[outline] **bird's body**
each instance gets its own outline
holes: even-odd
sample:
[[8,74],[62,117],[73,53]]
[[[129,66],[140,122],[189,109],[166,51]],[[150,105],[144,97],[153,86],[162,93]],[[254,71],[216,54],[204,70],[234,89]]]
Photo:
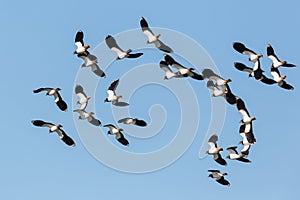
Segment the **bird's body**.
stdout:
[[77,32],[75,38],[75,44],[77,47],[75,51],[72,53],[77,54],[83,54],[87,55],[88,54],[87,49],[88,49],[91,47],[88,45],[85,46],[83,40],[84,35],[82,31],[80,30],[78,31]]
[[214,179],[219,183],[226,186],[230,186],[230,183],[223,177],[227,175],[227,173],[222,173],[218,170],[207,170],[212,173],[209,176],[209,177]]
[[103,78],[107,77],[106,76],[103,70],[101,69],[100,68],[97,63],[98,63],[97,57],[96,56],[89,53],[85,54],[78,54],[78,57],[84,60],[84,64],[83,62],[82,67],[88,68],[86,67],[91,67],[92,72],[98,76]]
[[75,110],[73,111],[79,113],[79,119],[82,120],[86,119],[88,122],[96,126],[101,126],[101,121],[97,119],[93,116],[95,114],[92,112],[85,112],[87,111],[80,109]]
[[129,104],[125,102],[119,102],[119,99],[122,98],[122,95],[117,95],[115,91],[119,83],[119,79],[112,82],[107,91],[108,97],[103,101],[106,102],[110,102],[114,105],[119,106],[128,106]]
[[214,156],[214,160],[218,163],[224,166],[228,165],[227,164],[227,163],[222,157],[220,153],[220,152],[224,150],[222,148],[218,148],[217,145],[218,136],[217,135],[213,135],[209,138],[208,143],[210,147],[210,148],[206,153],[210,155],[213,155]]
[[246,108],[245,104],[243,100],[239,98],[237,101],[237,108],[241,115],[242,115],[243,119],[240,121],[245,124],[251,123],[253,120],[257,120],[256,119],[255,117],[251,117],[247,109]]
[[234,44],[233,42],[233,48],[237,51],[242,54],[250,56],[249,57],[249,61],[254,62],[256,62],[260,58],[264,56],[262,54],[258,54],[253,51],[249,49],[243,44],[239,42],[235,42]]
[[129,146],[129,143],[127,139],[126,139],[121,131],[123,131],[123,129],[121,128],[117,128],[113,125],[112,124],[108,124],[103,126],[109,128],[108,134],[113,135],[115,135],[117,140],[123,145],[125,146]]
[[168,80],[172,78],[181,78],[183,77],[180,72],[173,72],[168,66],[167,62],[163,61],[160,61],[160,68],[165,71],[165,74],[164,79]]
[[105,39],[107,45],[111,50],[117,54],[117,58],[116,59],[118,60],[126,58],[137,58],[143,55],[143,53],[131,53],[132,51],[133,50],[129,49],[125,51],[121,49],[114,38],[110,35],[108,35]]
[[58,106],[60,110],[65,111],[67,111],[67,105],[65,101],[64,101],[59,93],[59,91],[62,89],[58,88],[50,88],[46,87],[48,88],[39,88],[35,90],[33,90],[34,93],[38,93],[46,91],[46,95],[49,96],[54,96],[54,100],[57,105]]
[[80,104],[81,106],[80,110],[85,110],[85,109],[87,106],[88,102],[91,98],[92,97],[88,97],[85,93],[82,86],[80,85],[76,85],[75,90],[75,94],[79,97],[79,101],[78,99],[77,104]]
[[235,145],[234,147],[230,147],[226,149],[231,153],[226,157],[229,158],[231,160],[237,160],[239,161],[248,163],[250,162],[252,162],[244,157],[246,156],[242,154],[238,154],[238,152],[236,150],[237,147]]
[[281,67],[279,66],[286,67],[295,67],[295,65],[293,64],[287,63],[287,61],[282,61],[277,57],[273,48],[270,44],[268,44],[267,49],[267,53],[268,57],[272,62],[272,67],[277,68]]
[[75,142],[61,129],[62,125],[59,124],[55,125],[53,123],[42,121],[44,120],[32,120],[32,124],[35,126],[42,127],[48,127],[50,133],[55,132],[56,132],[62,141],[66,144],[70,146],[75,146]]
[[118,123],[128,124],[132,124],[137,126],[141,126],[142,127],[147,126],[147,123],[143,120],[142,120],[135,118],[128,117],[118,120]]
[[190,77],[197,80],[203,80],[203,79],[202,75],[198,74],[195,71],[194,73],[194,68],[187,68],[183,66],[177,62],[170,56],[166,54],[164,54],[164,58],[166,63],[171,66],[177,69],[178,69],[179,74],[185,77]]
[[203,69],[202,71],[202,75],[204,79],[208,79],[214,81],[215,81],[215,85],[218,86],[223,86],[232,81],[230,80],[232,79],[224,79],[220,76],[216,74],[210,69]]
[[160,34],[154,35],[154,34],[151,29],[150,29],[148,24],[146,20],[142,17],[140,20],[140,25],[142,29],[143,32],[147,37],[148,38],[147,43],[152,44],[150,43],[154,43],[156,47],[157,48],[167,53],[172,53],[173,51],[170,47],[166,45],[161,41],[159,40]]

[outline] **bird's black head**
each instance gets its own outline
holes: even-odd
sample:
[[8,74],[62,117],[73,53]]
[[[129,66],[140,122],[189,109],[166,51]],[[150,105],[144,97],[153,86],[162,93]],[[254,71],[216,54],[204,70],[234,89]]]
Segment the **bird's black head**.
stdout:
[[107,97],[104,101],[105,102],[109,102]]
[[207,177],[213,178],[213,175],[211,174]]

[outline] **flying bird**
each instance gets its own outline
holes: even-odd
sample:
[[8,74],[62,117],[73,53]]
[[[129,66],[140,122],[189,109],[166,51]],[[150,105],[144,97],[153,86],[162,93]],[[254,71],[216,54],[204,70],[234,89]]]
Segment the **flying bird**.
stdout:
[[222,157],[220,153],[222,150],[223,152],[223,148],[218,148],[217,146],[218,136],[215,134],[213,135],[209,138],[208,143],[210,147],[211,148],[207,151],[206,152],[207,154],[212,155],[214,156],[214,160],[218,163],[224,166],[228,165],[227,164],[227,163]]
[[249,49],[243,44],[239,42],[234,42],[233,44],[233,48],[238,52],[242,54],[250,56],[249,57],[249,61],[254,62],[255,62],[260,58],[264,56],[261,54],[257,54],[253,51]]
[[79,97],[79,101],[78,99],[77,104],[80,104],[81,106],[79,110],[85,110],[85,109],[87,106],[88,102],[91,98],[92,97],[88,97],[85,93],[82,86],[80,85],[76,85],[75,90],[75,94]]
[[230,82],[231,82],[231,79],[224,79],[220,76],[214,73],[213,70],[209,69],[203,69],[202,71],[202,75],[204,79],[214,80],[217,83],[214,83],[218,86],[222,86],[225,85]]
[[252,162],[244,157],[246,156],[242,154],[238,154],[237,150],[235,149],[237,148],[235,145],[234,147],[230,147],[226,149],[231,153],[225,158],[227,158],[231,160],[237,160],[243,162],[249,163]]
[[235,68],[241,71],[243,71],[249,73],[249,77],[255,77],[255,79],[269,85],[275,84],[277,82],[272,79],[266,77],[263,73],[264,72],[261,68],[260,66],[260,62],[258,59],[254,64],[254,68],[247,67],[247,66],[242,63],[236,62],[234,64]]
[[144,34],[148,37],[147,43],[149,44],[154,43],[156,47],[157,48],[167,53],[172,53],[173,51],[170,47],[166,45],[161,41],[160,42],[159,37],[162,35],[160,34],[154,35],[154,34],[149,27],[147,21],[142,17],[140,20],[140,25]]
[[194,68],[187,68],[183,66],[177,62],[170,56],[166,54],[164,54],[164,58],[166,63],[171,66],[178,69],[180,74],[185,77],[189,77],[188,76],[194,79],[199,80],[203,80],[203,79],[202,75],[198,74],[195,71],[194,73]]
[[101,69],[100,68],[97,63],[98,63],[97,57],[95,55],[88,53],[81,53],[77,55],[77,56],[85,61],[84,62],[82,65],[82,67],[88,68],[86,67],[91,67],[92,72],[98,76],[103,78],[107,77],[106,76],[103,70]]
[[96,126],[101,126],[101,121],[97,119],[93,116],[95,114],[92,112],[86,112],[86,111],[81,109],[77,109],[77,110],[72,111],[75,112],[76,112],[80,114],[79,119],[82,120],[87,119],[88,122]]
[[212,173],[207,177],[209,177],[215,179],[217,182],[221,184],[226,186],[230,186],[229,180],[228,182],[224,177],[225,176],[229,174],[225,173],[221,173],[220,170],[209,170],[207,171]]
[[273,76],[274,80],[278,85],[279,86],[284,89],[291,90],[295,89],[294,88],[293,86],[289,84],[285,81],[283,80],[286,79],[287,76],[283,75],[285,76],[281,76],[278,68],[276,68],[272,66],[271,69],[271,75]]
[[248,123],[250,124],[242,124],[239,131],[240,135],[243,139],[243,140],[238,143],[243,145],[243,149],[241,150],[241,154],[245,156],[243,157],[247,157],[249,154],[250,147],[256,142],[256,138],[254,136],[252,127],[252,123]]
[[116,53],[118,57],[115,59],[119,60],[125,58],[137,58],[143,55],[143,53],[131,53],[132,51],[133,50],[129,49],[125,51],[121,49],[114,38],[110,35],[108,35],[105,39],[107,45],[110,49]]
[[168,66],[167,62],[163,61],[160,61],[160,68],[165,71],[165,74],[164,79],[167,80],[171,79],[172,78],[182,78],[183,76],[179,71],[177,72],[173,72]]
[[212,80],[208,80],[207,83],[207,88],[211,89],[213,91],[212,96],[215,97],[221,96],[225,96],[227,91],[227,87],[225,86],[224,85],[221,89],[216,86]]
[[133,124],[137,126],[141,126],[142,127],[147,126],[147,123],[143,120],[142,120],[135,118],[128,117],[118,120],[118,123],[129,124]]
[[241,115],[242,115],[243,119],[242,118],[241,123],[246,124],[248,124],[257,119],[255,117],[251,117],[247,109],[243,100],[242,99],[238,99],[237,102],[237,108]]
[[107,134],[114,135],[115,135],[117,140],[123,145],[125,146],[129,146],[129,143],[127,139],[126,139],[121,131],[123,131],[123,129],[121,128],[117,128],[113,125],[112,124],[108,124],[103,126],[109,128],[109,130]]
[[268,44],[267,49],[267,53],[268,57],[272,62],[272,67],[277,68],[281,66],[284,67],[295,67],[296,65],[288,63],[286,62],[288,61],[281,61],[276,55],[273,48],[270,44]]
[[71,137],[70,137],[61,129],[62,125],[59,124],[55,125],[51,123],[40,120],[33,120],[31,121],[34,126],[43,127],[48,127],[49,129],[49,133],[56,132],[62,141],[66,144],[70,146],[75,146],[75,144]]
[[64,101],[59,93],[59,91],[62,89],[58,88],[39,88],[35,90],[32,91],[35,93],[39,93],[44,91],[48,92],[45,94],[48,96],[54,96],[54,100],[57,105],[58,106],[60,110],[65,111],[67,111],[67,105],[65,101]]
[[125,102],[119,102],[119,99],[122,98],[122,95],[116,95],[115,91],[119,83],[119,79],[112,82],[107,91],[108,95],[108,97],[103,101],[106,102],[111,102],[113,105],[118,106],[128,106],[129,104]]
[[80,30],[78,31],[77,32],[75,38],[75,44],[77,47],[77,49],[72,53],[77,54],[83,54],[87,55],[88,53],[87,49],[88,49],[91,47],[88,45],[85,46],[83,40],[84,35],[82,31]]

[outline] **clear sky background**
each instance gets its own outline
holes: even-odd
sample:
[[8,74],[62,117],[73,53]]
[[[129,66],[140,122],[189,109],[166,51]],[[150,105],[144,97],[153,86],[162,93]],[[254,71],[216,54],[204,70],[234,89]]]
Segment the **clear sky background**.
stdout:
[[[265,55],[267,43],[271,43],[279,57],[299,65],[299,47],[300,24],[299,3],[295,1],[255,1],[248,2],[232,1],[220,2],[199,1],[187,2],[153,1],[141,4],[141,1],[103,1],[46,1],[20,1],[2,1],[0,10],[2,70],[0,76],[2,96],[1,134],[0,147],[2,159],[0,177],[1,199],[91,199],[180,199],[187,198],[234,199],[242,197],[246,199],[291,199],[297,195],[299,174],[298,143],[300,137],[298,132],[299,110],[298,102],[300,98],[299,66],[293,69],[282,69],[280,73],[288,75],[287,81],[295,87],[295,91],[287,91],[276,86],[268,86],[247,78],[247,74],[237,71],[232,64],[237,61],[250,65],[246,58],[233,50],[232,45],[233,41],[241,41],[250,48]],[[131,174],[119,172],[105,166],[92,157],[81,143],[74,124],[71,104],[75,79],[82,61],[73,55],[75,34],[78,29],[83,29],[86,35],[85,42],[93,47],[102,42],[107,34],[113,34],[139,27],[139,20],[141,16],[145,17],[152,26],[177,30],[191,37],[206,49],[218,67],[223,77],[232,78],[231,88],[235,94],[244,99],[248,110],[258,119],[254,123],[254,132],[257,142],[250,153],[251,164],[245,164],[232,161],[226,168],[215,164],[211,158],[199,159],[198,152],[210,119],[210,114],[204,102],[210,102],[205,82],[197,83],[198,91],[203,97],[199,133],[186,153],[172,165],[162,170],[146,174]],[[240,139],[238,132],[240,116],[235,107],[228,105],[226,121],[218,144],[224,148],[237,144]],[[30,122],[33,118],[63,124],[65,130],[77,143],[76,148],[69,148],[60,141],[56,135],[49,135],[47,129],[33,127]],[[62,95],[69,105],[69,110],[66,114],[58,111],[50,97],[46,98],[44,94],[34,95],[32,90],[44,86],[57,86],[62,88]],[[207,178],[207,169],[219,169],[229,174],[230,188],[224,187]],[[102,104],[105,95],[98,97],[99,106],[103,106],[103,114],[97,110],[97,114],[103,123],[115,123],[104,113],[111,108]],[[172,112],[172,105],[176,107],[176,101],[171,98],[169,103],[164,100],[155,103],[166,105],[167,112]],[[169,117],[166,125],[172,134],[172,128],[178,119],[175,114]],[[148,121],[149,117],[144,108],[136,107],[133,111]],[[162,140],[148,141],[158,147],[163,146],[172,136],[166,136]],[[265,57],[261,63],[268,76],[270,61]],[[145,88],[149,94],[155,95],[160,88]],[[117,76],[104,81],[104,89]],[[148,146],[144,149],[139,146],[131,151],[154,149]],[[130,70],[130,63],[123,61],[124,67]],[[133,143],[139,144],[138,139],[129,137]]]

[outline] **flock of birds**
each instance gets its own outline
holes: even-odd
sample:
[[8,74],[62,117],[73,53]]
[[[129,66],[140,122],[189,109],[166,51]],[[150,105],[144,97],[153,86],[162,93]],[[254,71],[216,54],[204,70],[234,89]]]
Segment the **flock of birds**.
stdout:
[[[168,80],[174,78],[185,78],[189,77],[198,81],[207,80],[207,88],[211,89],[213,97],[222,96],[230,105],[234,105],[242,116],[239,133],[243,140],[238,143],[243,145],[243,148],[239,154],[236,146],[228,147],[229,155],[226,157],[231,160],[236,160],[247,163],[251,162],[248,158],[250,148],[256,141],[253,131],[253,122],[256,118],[250,115],[243,100],[232,93],[228,83],[231,82],[231,79],[225,79],[215,73],[210,69],[203,69],[201,74],[196,72],[192,66],[188,68],[182,65],[169,55],[173,50],[159,39],[160,34],[155,35],[149,27],[147,22],[143,17],[139,20],[142,31],[148,38],[147,43],[156,45],[155,47],[164,52],[163,58],[159,63],[160,68],[165,72],[164,79]],[[285,81],[287,76],[280,76],[279,67],[294,67],[295,65],[279,60],[274,51],[271,45],[267,45],[267,54],[272,63],[270,72],[274,79],[267,78],[264,74],[260,66],[260,59],[264,56],[261,54],[257,54],[241,43],[235,42],[232,47],[238,52],[249,56],[249,61],[254,63],[253,69],[241,63],[237,62],[233,63],[236,69],[249,73],[249,77],[253,77],[257,80],[270,85],[277,83],[281,87],[292,91],[293,87]],[[97,57],[89,52],[90,45],[84,45],[84,34],[80,29],[76,34],[75,41],[76,48],[74,53],[84,61],[81,67],[90,67],[93,73],[101,78],[105,78],[106,74],[98,65]],[[95,126],[101,126],[102,124],[100,120],[94,117],[94,112],[87,112],[86,110],[88,103],[91,98],[84,92],[84,88],[80,85],[76,85],[75,89],[75,93],[78,98],[77,104],[81,107],[73,111],[79,114],[79,120],[86,120],[91,124]],[[135,53],[130,49],[124,51],[118,44],[113,36],[109,35],[105,38],[106,45],[109,49],[117,54],[116,60],[121,60],[127,58],[138,58],[144,54],[140,52]],[[50,133],[56,132],[62,141],[69,146],[75,146],[74,140],[63,131],[61,124],[55,124],[41,120],[32,120],[32,125],[40,127],[48,127]],[[46,96],[53,96],[56,104],[61,111],[67,111],[67,104],[62,98],[60,94],[61,88],[42,87],[32,91],[35,93],[46,92]],[[210,147],[206,154],[213,155],[213,159],[222,166],[226,166],[227,162],[222,157],[220,153],[224,149],[217,146],[218,136],[215,134],[209,138],[208,143]],[[128,106],[128,103],[120,101],[122,95],[115,93],[120,80],[118,79],[111,83],[107,90],[107,97],[104,102],[108,102],[115,106]],[[119,143],[125,146],[129,146],[129,142],[122,133],[123,129],[119,128],[112,124],[107,124],[102,127],[108,128],[108,135],[114,135]],[[207,170],[212,173],[208,176],[214,179],[220,184],[229,186],[231,184],[223,177],[228,174],[215,170]],[[141,119],[130,117],[126,117],[117,121],[118,123],[131,124],[142,127],[147,126],[147,122]],[[177,70],[177,71],[171,70],[170,66]]]

